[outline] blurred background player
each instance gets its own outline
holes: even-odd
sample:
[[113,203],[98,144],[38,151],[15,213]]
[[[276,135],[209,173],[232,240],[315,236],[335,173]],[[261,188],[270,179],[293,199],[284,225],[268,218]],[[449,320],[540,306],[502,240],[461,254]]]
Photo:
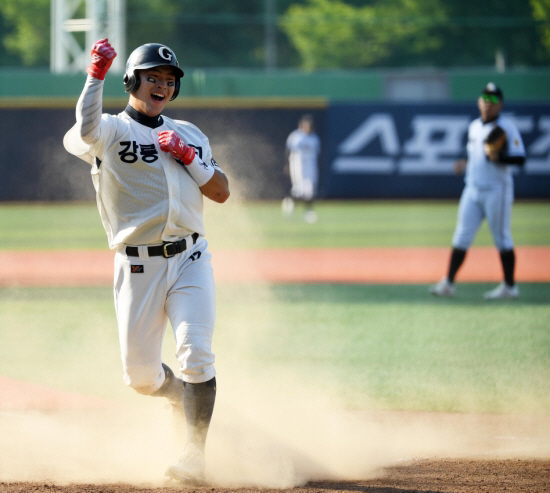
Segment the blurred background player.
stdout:
[[306,114],[300,118],[297,129],[291,132],[286,141],[286,155],[289,163],[285,169],[290,175],[291,187],[290,195],[284,198],[282,204],[283,214],[289,218],[293,213],[296,201],[301,201],[305,204],[304,220],[309,223],[313,223],[318,219],[313,207],[314,201],[317,191],[319,171],[318,166],[318,158],[320,151],[320,139],[314,131],[314,124],[312,115]]
[[[512,120],[500,115],[503,105],[503,91],[493,83],[488,83],[477,100],[480,116],[471,123],[468,130],[467,159],[458,160],[455,164],[455,172],[460,173],[465,172],[465,186],[460,199],[457,222],[452,242],[452,249],[447,276],[430,288],[430,292],[437,296],[453,296],[455,292],[455,277],[465,258],[467,251],[474,239],[483,219],[487,219],[494,243],[499,251],[505,280],[494,289],[484,294],[484,298],[490,300],[496,299],[517,298],[520,293],[514,279],[515,261],[514,246],[511,233],[511,210],[514,197],[512,170],[511,165],[522,166],[525,161],[525,149],[519,131]],[[495,129],[503,135],[500,150],[488,142],[495,133]]]

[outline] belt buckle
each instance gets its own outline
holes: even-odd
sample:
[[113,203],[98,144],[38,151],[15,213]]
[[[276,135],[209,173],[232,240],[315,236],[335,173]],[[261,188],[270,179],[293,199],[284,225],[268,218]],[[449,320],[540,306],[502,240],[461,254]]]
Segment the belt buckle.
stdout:
[[163,244],[163,257],[166,258],[170,258],[176,255],[177,252],[170,254],[166,251],[169,246],[173,246],[175,244],[172,242],[168,242]]

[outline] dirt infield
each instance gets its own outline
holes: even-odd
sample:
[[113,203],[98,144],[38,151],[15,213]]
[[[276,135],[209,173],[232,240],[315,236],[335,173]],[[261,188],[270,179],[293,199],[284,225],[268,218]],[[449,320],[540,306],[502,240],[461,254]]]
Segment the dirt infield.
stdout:
[[[370,248],[364,249],[234,250],[213,251],[213,262],[217,282],[242,282],[251,281],[282,282],[338,282],[361,283],[427,283],[439,280],[446,271],[450,250],[445,248]],[[112,285],[113,272],[113,253],[109,251],[70,251],[22,252],[0,251],[0,286]],[[491,247],[476,247],[468,252],[467,259],[457,277],[457,281],[488,282],[498,282],[503,278],[497,251]],[[517,262],[516,277],[519,282],[550,282],[550,247],[525,247],[516,248]]]
[[[453,441],[468,440],[470,454],[422,453],[401,462],[394,460],[360,480],[318,479],[290,488],[220,486],[219,482],[208,486],[179,487],[173,484],[105,481],[100,484],[62,480],[45,470],[46,481],[35,481],[30,468],[15,476],[1,464],[19,464],[28,460],[5,454],[12,444],[4,443],[0,432],[0,493],[81,493],[184,493],[267,492],[318,493],[330,492],[401,493],[423,492],[434,493],[540,493],[550,491],[550,417],[496,416],[478,416],[438,413],[389,413],[375,417],[378,432],[371,447],[384,449],[384,432],[399,443],[424,439],[426,429],[434,434],[433,440],[444,443],[450,430],[454,433],[444,450],[453,450]],[[339,282],[362,283],[420,283],[436,281],[445,273],[449,254],[449,248],[394,248],[384,249],[213,251],[213,262],[216,279],[221,282]],[[0,252],[0,286],[45,286],[112,285],[113,253],[108,251],[50,252],[5,252]],[[31,383],[0,376],[0,430],[11,430],[10,419],[27,429],[36,420],[54,420],[58,413],[63,421],[66,413],[93,415],[108,412],[112,403],[93,397],[68,393]],[[502,277],[498,256],[494,248],[472,248],[457,279],[463,281],[500,281]],[[521,282],[550,282],[550,247],[517,247],[517,279]],[[52,450],[33,447],[28,444],[30,457],[38,456],[37,463],[45,462],[39,457],[56,452],[61,457],[74,455],[74,450]],[[373,417],[368,415],[364,421],[373,422]],[[29,436],[33,436],[34,430],[28,430]],[[401,441],[398,430],[403,430]]]
[[[358,441],[353,435],[337,438],[333,446],[347,458],[339,465],[318,466],[322,454],[306,457],[284,448],[295,465],[296,474],[310,480],[291,479],[293,486],[266,486],[252,473],[250,483],[236,487],[234,478],[224,485],[223,476],[241,460],[246,463],[252,454],[260,452],[254,463],[272,460],[276,465],[281,458],[275,445],[285,438],[265,436],[267,456],[262,448],[249,450],[247,435],[255,433],[254,427],[239,429],[239,437],[232,436],[231,442],[236,458],[225,455],[227,445],[219,442],[219,427],[210,439],[211,448],[222,445],[222,452],[212,454],[208,462],[210,483],[206,486],[182,486],[163,480],[158,465],[168,453],[152,444],[151,457],[161,455],[150,462],[139,453],[135,457],[130,450],[142,448],[154,436],[163,434],[163,429],[149,429],[147,425],[153,422],[146,412],[122,404],[54,390],[47,387],[0,377],[0,387],[23,394],[19,399],[4,400],[10,392],[0,393],[0,493],[177,493],[249,493],[256,492],[289,493],[361,492],[370,493],[513,493],[518,492],[541,493],[550,491],[550,416],[535,416],[393,411],[366,411],[353,413],[353,429],[362,437],[367,429],[368,442],[357,449]],[[280,482],[271,475],[279,469],[261,466],[262,474],[268,474],[267,483]],[[135,467],[148,472],[134,480],[128,479]],[[124,430],[132,414],[138,414],[137,425]],[[357,465],[364,462],[366,473],[358,478]],[[347,480],[340,469],[355,471]],[[332,436],[329,430],[321,428],[317,434]],[[215,467],[225,468],[226,472],[217,477]],[[217,416],[225,429],[223,412]],[[109,477],[117,478],[99,481],[90,478]],[[241,468],[251,474],[249,463]],[[20,437],[20,443],[13,443],[13,436]],[[2,443],[6,437],[12,437],[11,443]],[[289,472],[282,468],[282,478]]]
[[50,482],[22,482],[0,483],[0,493],[190,493],[233,493],[327,493],[331,492],[348,493],[362,492],[369,493],[535,493],[547,493],[550,489],[550,461],[506,460],[443,460],[419,460],[412,463],[388,468],[381,471],[379,478],[359,481],[317,481],[307,483],[303,486],[289,489],[239,488],[165,486],[161,487],[139,486],[121,483],[105,484],[76,484],[60,485]]

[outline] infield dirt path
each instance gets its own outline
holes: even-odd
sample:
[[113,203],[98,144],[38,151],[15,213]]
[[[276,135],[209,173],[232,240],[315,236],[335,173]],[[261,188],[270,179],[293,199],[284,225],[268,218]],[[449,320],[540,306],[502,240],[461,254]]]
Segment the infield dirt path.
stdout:
[[[14,480],[0,481],[0,493],[20,493],[32,491],[36,493],[192,493],[254,493],[258,492],[281,493],[410,493],[414,492],[449,493],[513,493],[518,492],[541,493],[550,491],[550,460],[547,452],[529,453],[534,444],[542,443],[547,451],[550,426],[549,417],[542,416],[538,424],[530,420],[526,428],[522,417],[491,416],[487,415],[481,436],[493,440],[516,439],[516,450],[505,453],[506,459],[484,458],[482,453],[473,454],[472,459],[424,458],[383,469],[373,478],[345,481],[314,481],[298,487],[286,489],[249,487],[231,488],[216,485],[197,487],[143,485],[108,482],[103,484],[67,483],[53,476],[48,482],[24,482],[26,473]],[[446,273],[449,248],[389,248],[385,249],[331,249],[235,251],[213,251],[213,263],[216,279],[221,282],[276,282],[423,283],[437,281]],[[24,252],[0,251],[0,286],[52,286],[111,285],[113,273],[113,251]],[[0,376],[0,423],[9,418],[28,423],[36,410],[44,412],[98,412],[110,406],[109,402],[90,396],[71,394],[31,383]],[[519,282],[550,282],[550,247],[517,247],[516,277]],[[472,248],[458,277],[460,281],[501,281],[502,275],[498,255],[494,248]],[[469,419],[479,420],[480,416],[434,414],[427,421],[464,430],[464,434],[471,432]],[[415,428],[426,416],[411,413],[397,420],[405,429]],[[10,472],[3,470],[0,459],[0,478]],[[388,415],[384,419],[396,419]]]
[[[427,283],[439,280],[446,272],[450,252],[449,248],[379,248],[357,249],[343,249],[214,250],[212,261],[217,282],[239,282],[262,281],[279,283],[292,282],[404,283]],[[0,251],[0,286],[112,285],[113,272],[113,251],[70,251],[22,252]],[[476,247],[468,252],[466,260],[457,277],[458,281],[483,282],[499,282],[503,278],[497,251],[491,247]],[[516,277],[519,282],[550,282],[550,247],[533,247],[523,246],[516,248]]]

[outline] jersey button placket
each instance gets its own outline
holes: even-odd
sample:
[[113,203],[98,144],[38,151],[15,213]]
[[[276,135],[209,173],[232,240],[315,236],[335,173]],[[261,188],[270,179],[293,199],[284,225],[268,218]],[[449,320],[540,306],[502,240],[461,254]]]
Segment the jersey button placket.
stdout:
[[158,136],[159,128],[152,130],[152,136],[153,134],[155,144],[159,151],[160,158],[167,182],[168,198],[168,214],[166,223],[166,227],[170,230],[174,226],[177,209],[174,202],[175,198],[179,197],[179,182],[177,166],[181,166],[175,162],[175,161],[171,155],[161,151],[158,142]]

